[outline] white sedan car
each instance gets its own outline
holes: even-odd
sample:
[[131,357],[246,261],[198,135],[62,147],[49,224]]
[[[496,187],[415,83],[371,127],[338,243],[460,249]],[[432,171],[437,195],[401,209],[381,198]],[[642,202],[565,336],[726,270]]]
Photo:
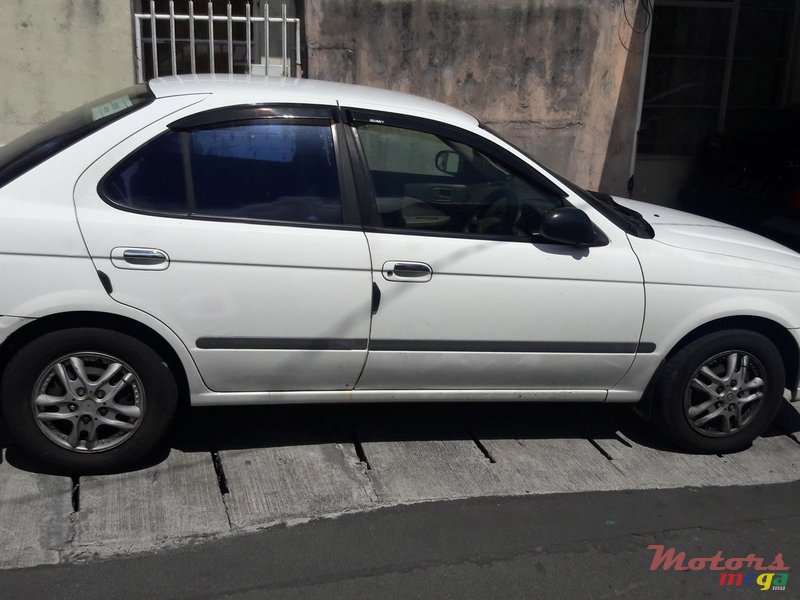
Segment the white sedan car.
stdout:
[[747,446],[772,421],[787,388],[796,396],[800,363],[800,255],[756,235],[693,215],[585,191],[548,171],[466,113],[429,100],[371,88],[306,80],[229,77],[164,78],[106,97],[48,123],[0,149],[0,400],[7,427],[25,449],[54,468],[76,473],[123,469],[144,457],[164,435],[181,400],[194,405],[278,403],[501,400],[635,403],[645,398],[657,423],[677,446],[696,452],[730,452]]

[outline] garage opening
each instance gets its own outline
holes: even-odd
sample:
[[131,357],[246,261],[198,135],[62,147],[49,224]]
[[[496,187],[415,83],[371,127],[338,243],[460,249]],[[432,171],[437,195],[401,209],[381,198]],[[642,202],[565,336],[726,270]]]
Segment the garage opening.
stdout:
[[[800,70],[797,39],[798,3],[794,0],[656,0],[654,4],[636,159],[633,196],[643,200],[704,213],[707,203],[730,203],[733,197],[745,204],[750,196],[753,205],[767,197],[796,193],[789,189],[775,190],[768,181],[777,177],[791,178],[791,174],[761,171],[743,148],[754,144],[747,138],[759,137],[762,141],[800,113],[789,107],[800,102]],[[717,181],[696,193],[698,169],[718,169]],[[800,167],[787,148],[780,159],[791,168]],[[800,200],[800,174],[798,170],[796,191]]]

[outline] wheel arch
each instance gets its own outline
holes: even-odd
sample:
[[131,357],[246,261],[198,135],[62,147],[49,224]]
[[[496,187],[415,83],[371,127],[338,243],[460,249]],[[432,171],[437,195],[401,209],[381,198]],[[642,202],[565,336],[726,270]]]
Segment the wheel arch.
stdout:
[[783,359],[786,380],[784,385],[794,393],[800,375],[800,349],[795,339],[784,326],[768,318],[755,316],[729,316],[712,320],[697,327],[686,334],[673,345],[651,377],[644,396],[645,404],[649,405],[652,395],[652,389],[662,370],[663,365],[667,363],[672,356],[688,344],[708,334],[720,331],[735,329],[741,329],[763,334],[776,346]]
[[654,387],[660,376],[664,366],[673,356],[688,344],[708,334],[731,329],[742,329],[759,333],[766,336],[777,348],[783,360],[784,371],[786,378],[784,385],[794,393],[800,376],[800,348],[792,335],[783,325],[765,317],[758,317],[750,315],[721,317],[697,326],[678,340],[666,354],[650,377],[636,408],[637,412],[648,421],[652,420],[655,401]]
[[796,386],[800,367],[800,350],[795,340],[785,327],[774,321],[763,317],[747,316],[733,316],[720,318],[701,325],[684,336],[669,352],[665,357],[665,361],[689,343],[707,334],[719,331],[734,329],[743,329],[753,331],[765,335],[777,348],[784,360],[784,368],[786,376],[786,387],[790,389]]
[[4,376],[7,364],[16,351],[32,340],[51,332],[78,327],[88,327],[106,329],[130,335],[154,349],[165,361],[174,375],[178,391],[179,407],[188,407],[190,403],[190,390],[186,370],[178,354],[169,342],[160,334],[149,326],[129,317],[111,313],[84,311],[76,311],[49,315],[33,320],[15,331],[0,346],[0,382]]

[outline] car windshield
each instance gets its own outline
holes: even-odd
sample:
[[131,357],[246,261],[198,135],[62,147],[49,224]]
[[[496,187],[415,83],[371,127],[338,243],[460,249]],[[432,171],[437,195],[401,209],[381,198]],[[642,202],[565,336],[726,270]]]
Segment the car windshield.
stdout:
[[30,131],[0,148],[0,188],[57,153],[81,140],[110,123],[152,101],[154,97],[146,84],[140,84],[114,93],[86,104],[46,123]]
[[535,162],[541,168],[558,180],[562,184],[584,200],[604,216],[627,233],[636,237],[652,239],[655,235],[652,227],[641,214],[631,209],[622,206],[613,200],[612,196],[603,193],[587,191],[544,166],[533,158],[530,154],[515,144],[509,141],[488,125],[481,123],[481,127]]

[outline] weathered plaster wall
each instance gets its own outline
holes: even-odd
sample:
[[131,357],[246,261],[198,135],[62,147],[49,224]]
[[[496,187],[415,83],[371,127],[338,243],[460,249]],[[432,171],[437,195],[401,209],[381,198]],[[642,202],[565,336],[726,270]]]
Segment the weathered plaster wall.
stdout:
[[0,5],[0,143],[5,143],[27,130],[91,99],[134,83],[131,11],[130,0],[1,0]]
[[[467,0],[305,0],[305,12],[309,77],[373,85],[422,95],[463,108],[487,122],[550,166],[583,186],[625,193],[633,144],[643,36],[634,34],[625,22],[621,0],[499,0],[487,3]],[[638,0],[625,0],[629,19],[636,18]]]

